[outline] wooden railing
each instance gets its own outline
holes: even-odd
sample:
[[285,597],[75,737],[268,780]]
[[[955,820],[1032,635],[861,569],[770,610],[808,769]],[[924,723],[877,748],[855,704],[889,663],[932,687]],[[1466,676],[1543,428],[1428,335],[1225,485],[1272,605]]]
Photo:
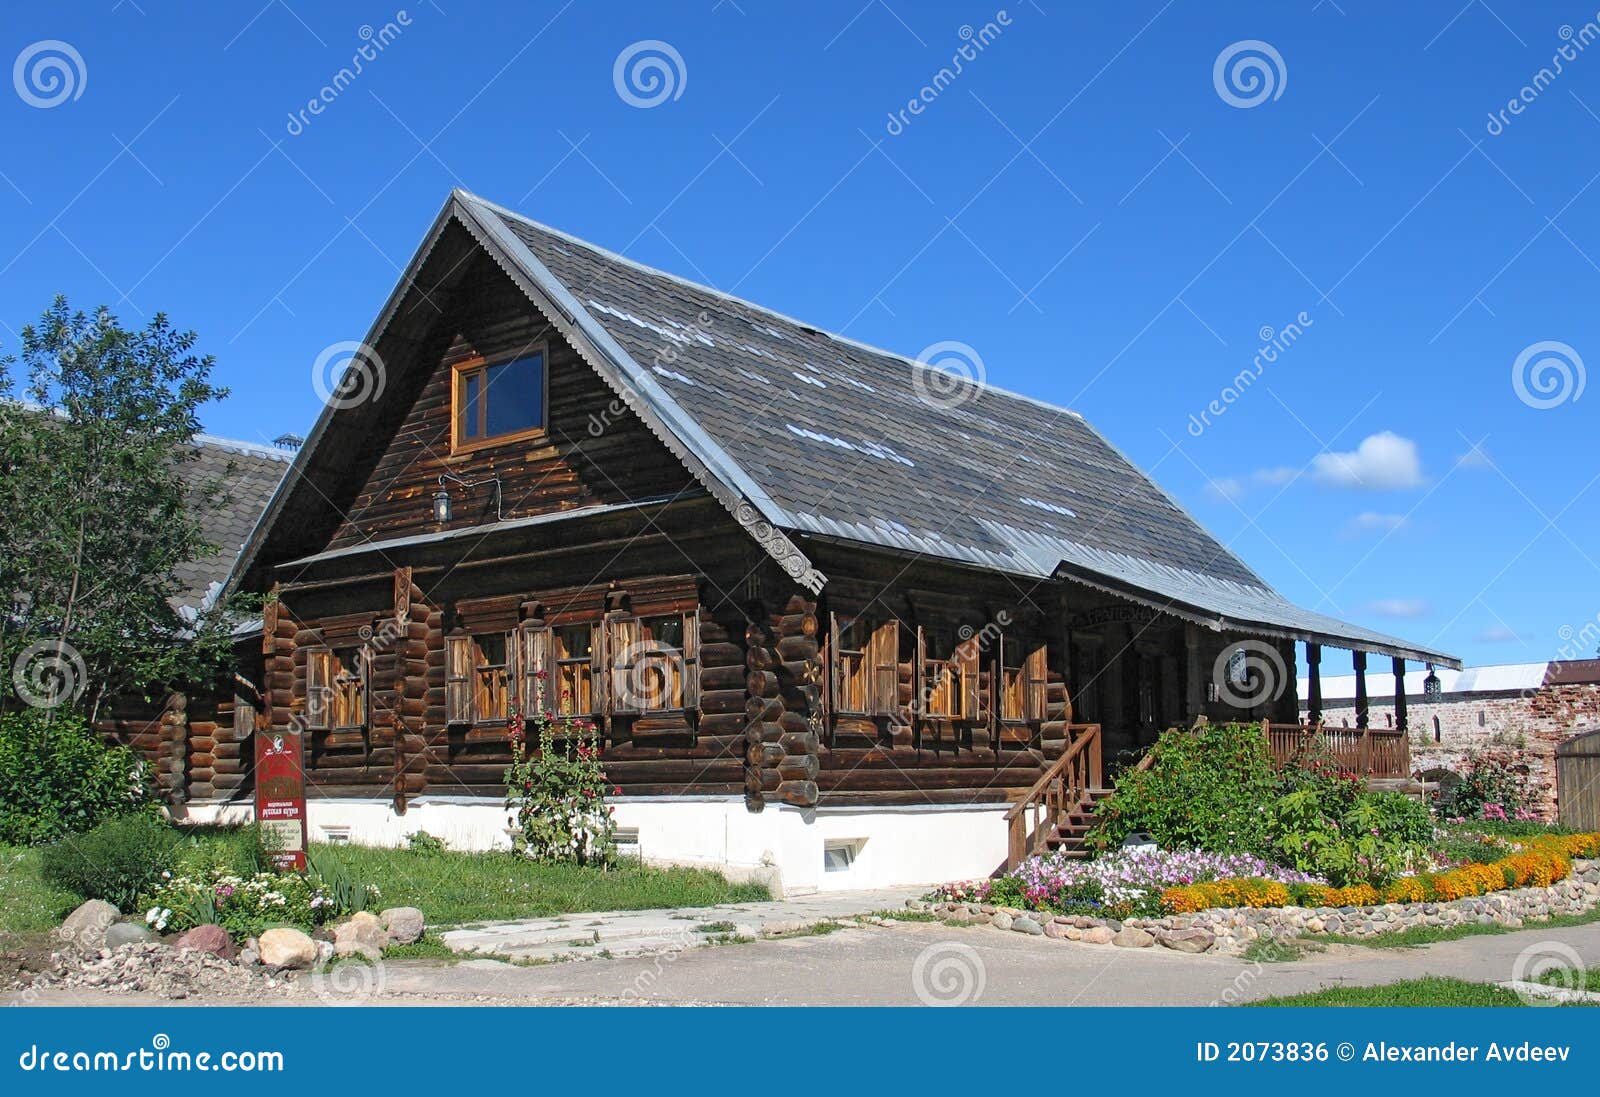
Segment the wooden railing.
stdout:
[[1280,769],[1319,743],[1338,769],[1365,778],[1390,779],[1411,777],[1409,737],[1406,730],[1339,727],[1299,724],[1269,723],[1263,725],[1274,762]]
[[1026,858],[1042,850],[1055,826],[1084,802],[1090,790],[1100,788],[1103,778],[1101,724],[1070,724],[1066,727],[1068,742],[1066,750],[1007,813],[1008,839],[1007,871],[1013,870]]

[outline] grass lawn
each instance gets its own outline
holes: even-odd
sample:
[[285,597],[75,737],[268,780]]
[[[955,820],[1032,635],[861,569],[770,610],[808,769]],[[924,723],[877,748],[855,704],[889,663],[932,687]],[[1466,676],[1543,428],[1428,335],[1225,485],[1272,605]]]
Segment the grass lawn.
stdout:
[[39,870],[40,854],[36,849],[0,845],[0,935],[40,933],[52,929],[82,901],[79,897],[52,887],[41,879]]
[[1556,987],[1594,992],[1600,992],[1600,968],[1588,968],[1577,974],[1577,978],[1572,970],[1564,968],[1545,972],[1537,981]]
[[1474,983],[1452,978],[1428,977],[1374,987],[1337,987],[1295,996],[1266,999],[1244,1005],[1266,1007],[1519,1007],[1525,1004],[1516,993],[1493,985]]
[[717,873],[704,869],[648,867],[634,864],[607,871],[572,866],[539,864],[502,852],[473,853],[435,852],[312,844],[311,857],[315,863],[336,863],[357,880],[379,887],[382,906],[415,906],[423,911],[430,926],[610,910],[689,907],[769,899],[769,891],[761,884],[733,884]]

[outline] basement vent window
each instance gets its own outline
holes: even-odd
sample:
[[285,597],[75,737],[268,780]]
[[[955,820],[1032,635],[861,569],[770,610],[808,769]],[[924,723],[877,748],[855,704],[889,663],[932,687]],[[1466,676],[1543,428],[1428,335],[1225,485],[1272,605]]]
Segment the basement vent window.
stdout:
[[351,830],[350,826],[322,826],[321,829],[324,841],[331,845],[346,845],[350,843]]
[[640,842],[640,833],[638,828],[618,828],[614,833],[618,856],[637,860],[642,857]]
[[824,849],[823,866],[826,873],[846,872],[850,870],[858,856],[864,840],[857,839],[853,840],[833,841],[825,843]]

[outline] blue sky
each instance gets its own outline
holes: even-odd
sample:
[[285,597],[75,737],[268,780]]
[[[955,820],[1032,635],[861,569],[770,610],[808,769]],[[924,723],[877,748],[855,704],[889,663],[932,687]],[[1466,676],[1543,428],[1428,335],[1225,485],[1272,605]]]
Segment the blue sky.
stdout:
[[[1594,654],[1579,637],[1600,615],[1600,492],[1594,442],[1600,394],[1579,395],[1600,357],[1600,49],[1594,4],[1335,0],[955,3],[529,3],[174,3],[99,0],[10,11],[0,45],[14,82],[0,97],[0,346],[59,292],[137,323],[159,309],[199,333],[234,395],[205,416],[211,432],[258,440],[308,429],[318,409],[311,366],[325,346],[361,337],[451,187],[459,185],[626,254],[909,356],[946,339],[970,345],[989,382],[1079,409],[1270,581],[1300,603],[1490,663]],[[673,93],[644,108],[652,90],[613,79],[618,58],[639,42],[667,43]],[[319,114],[297,116],[368,39],[385,42]],[[1263,342],[1296,336],[1273,362],[1253,366]],[[969,55],[953,80],[935,79],[965,42]]]

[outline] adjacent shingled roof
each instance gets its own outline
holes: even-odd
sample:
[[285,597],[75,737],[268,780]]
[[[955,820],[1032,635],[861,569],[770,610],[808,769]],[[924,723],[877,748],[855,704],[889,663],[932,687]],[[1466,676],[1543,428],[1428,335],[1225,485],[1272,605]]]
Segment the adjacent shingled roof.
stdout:
[[859,542],[1040,578],[1067,575],[1219,627],[1252,625],[1289,635],[1454,664],[1454,657],[1295,606],[1259,577],[1077,413],[948,373],[935,374],[921,363],[823,331],[767,309],[627,259],[466,193],[455,193],[473,214],[515,237],[506,254],[536,283],[565,299],[577,322],[620,349],[652,383],[640,392],[670,424],[688,420],[755,484],[766,519],[790,531]]
[[184,607],[197,608],[215,597],[293,458],[293,453],[271,447],[201,434],[195,437],[196,458],[181,465],[186,480],[197,487],[219,484],[224,498],[220,506],[198,506],[196,510],[205,539],[219,548],[214,555],[180,565],[174,573],[183,586],[178,600]]

